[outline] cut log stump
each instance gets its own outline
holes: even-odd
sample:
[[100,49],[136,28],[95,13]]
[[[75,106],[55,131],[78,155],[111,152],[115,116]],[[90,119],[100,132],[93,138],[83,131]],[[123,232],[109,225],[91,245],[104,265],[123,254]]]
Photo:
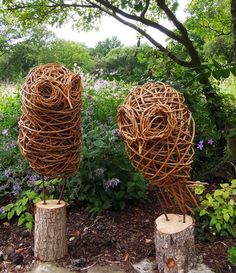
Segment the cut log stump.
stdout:
[[158,269],[160,273],[186,273],[195,266],[196,262],[196,258],[194,240],[194,219],[186,214],[186,220],[183,224],[183,215],[171,214],[167,214],[169,220],[168,222],[163,214],[155,220],[155,229],[154,233],[156,254],[156,261]]
[[53,261],[59,259],[63,257],[67,254],[66,231],[66,203],[62,200],[59,205],[57,200],[46,200],[46,204],[43,204],[43,201],[36,204],[35,220],[34,239],[34,257],[42,261]]

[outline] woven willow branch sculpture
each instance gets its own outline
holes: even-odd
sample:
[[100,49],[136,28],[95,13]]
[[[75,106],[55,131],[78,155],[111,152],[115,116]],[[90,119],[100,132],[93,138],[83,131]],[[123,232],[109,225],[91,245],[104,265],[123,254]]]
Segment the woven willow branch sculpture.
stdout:
[[80,114],[82,103],[81,97],[82,89],[81,77],[73,73],[61,65],[57,64],[41,65],[32,69],[27,76],[23,87],[21,91],[22,107],[22,115],[19,122],[19,143],[20,149],[24,157],[29,161],[31,168],[39,174],[48,176],[51,178],[65,178],[75,173],[79,167],[80,159],[81,136],[80,121]]
[[141,86],[134,87],[126,99],[123,105],[119,107],[117,115],[117,120],[120,132],[125,142],[128,155],[134,167],[142,173],[152,186],[156,186],[159,195],[167,208],[175,206],[178,206],[184,215],[193,203],[198,205],[189,187],[193,182],[190,181],[190,177],[191,165],[194,151],[193,148],[193,140],[195,132],[195,125],[190,112],[185,104],[183,95],[170,86],[160,82],[155,83],[147,83]]

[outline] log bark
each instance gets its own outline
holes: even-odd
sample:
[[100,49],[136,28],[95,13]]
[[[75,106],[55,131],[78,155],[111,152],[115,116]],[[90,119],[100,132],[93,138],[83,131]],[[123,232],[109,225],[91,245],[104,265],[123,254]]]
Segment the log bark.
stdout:
[[195,266],[196,262],[196,258],[194,240],[194,219],[186,214],[186,220],[183,224],[183,216],[175,214],[168,214],[169,221],[168,222],[163,214],[155,220],[155,229],[154,233],[156,254],[156,261],[158,269],[160,273],[186,273]]
[[67,254],[66,231],[66,204],[63,200],[59,205],[57,200],[47,200],[45,205],[42,201],[36,204],[35,222],[34,237],[34,256],[38,259],[42,261],[53,261],[59,259],[63,257]]

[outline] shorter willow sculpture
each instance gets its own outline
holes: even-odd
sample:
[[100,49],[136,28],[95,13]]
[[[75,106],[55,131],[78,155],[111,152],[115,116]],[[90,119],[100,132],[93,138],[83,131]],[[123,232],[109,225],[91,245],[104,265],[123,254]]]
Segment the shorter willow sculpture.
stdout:
[[154,83],[147,83],[141,86],[134,87],[126,99],[123,105],[119,107],[117,115],[117,120],[120,132],[125,142],[128,155],[134,167],[142,173],[152,186],[155,186],[157,190],[157,197],[159,198],[163,210],[168,221],[167,215],[165,211],[165,207],[169,208],[178,206],[185,218],[186,211],[191,208],[192,203],[197,204],[196,200],[189,187],[194,184],[190,179],[191,166],[193,155],[193,140],[195,127],[193,119],[190,112],[185,104],[183,95],[170,86],[160,82]]
[[80,76],[71,72],[63,66],[58,64],[41,65],[32,69],[27,76],[21,92],[22,108],[22,115],[19,122],[19,143],[20,149],[24,157],[28,160],[30,165],[33,170],[42,175],[43,179],[43,189],[44,187],[44,175],[53,178],[63,178],[65,179],[76,172],[80,163],[81,132],[80,125],[80,114],[82,103],[81,97],[82,89],[82,85]]

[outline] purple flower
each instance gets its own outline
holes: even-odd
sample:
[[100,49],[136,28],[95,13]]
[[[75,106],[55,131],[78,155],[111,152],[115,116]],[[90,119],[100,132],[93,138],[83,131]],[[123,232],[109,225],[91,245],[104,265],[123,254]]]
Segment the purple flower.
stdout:
[[30,175],[32,176],[27,175],[26,178],[27,179],[28,179],[27,185],[31,187],[34,186],[35,186],[35,181],[39,180],[41,178],[37,175]]
[[117,178],[113,178],[111,179],[107,181],[106,180],[105,186],[105,190],[108,190],[110,188],[115,188],[122,182]]
[[209,145],[213,145],[214,144],[214,140],[210,138],[209,140],[208,138],[208,143]]
[[3,214],[5,211],[5,207],[1,207],[0,210],[0,214]]
[[37,194],[38,193],[40,192],[40,187],[36,186],[35,185],[34,190]]
[[113,144],[118,140],[120,139],[120,134],[119,129],[112,129],[111,133],[112,135],[112,142]]
[[9,168],[4,171],[4,176],[8,178],[11,176],[12,176],[13,173],[11,169]]
[[12,193],[15,197],[16,196],[21,192],[21,187],[19,183],[15,183],[12,188]]
[[10,148],[16,148],[16,143],[13,142],[9,144]]
[[202,140],[201,139],[197,145],[197,149],[202,150],[204,149],[204,141]]
[[2,135],[7,136],[8,135],[8,131],[10,130],[6,129],[3,129],[1,133]]

